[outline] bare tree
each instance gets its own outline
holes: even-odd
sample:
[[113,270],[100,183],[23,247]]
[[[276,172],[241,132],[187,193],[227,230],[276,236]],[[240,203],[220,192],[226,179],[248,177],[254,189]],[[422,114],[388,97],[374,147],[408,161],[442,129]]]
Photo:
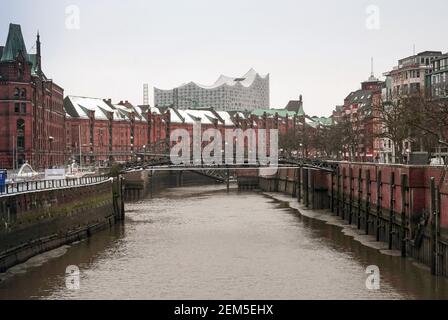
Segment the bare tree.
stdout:
[[403,150],[404,142],[411,138],[411,124],[410,124],[413,106],[411,109],[408,102],[405,103],[401,100],[397,100],[393,102],[384,102],[382,101],[375,115],[382,129],[382,130],[374,135],[377,137],[391,139],[395,149],[396,162],[402,163],[404,154]]

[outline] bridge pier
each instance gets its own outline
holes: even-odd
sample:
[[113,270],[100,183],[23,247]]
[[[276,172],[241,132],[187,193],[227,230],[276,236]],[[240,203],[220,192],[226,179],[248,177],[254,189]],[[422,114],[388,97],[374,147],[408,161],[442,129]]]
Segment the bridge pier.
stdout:
[[177,174],[177,187],[182,187],[183,185],[183,171],[181,170],[179,170]]

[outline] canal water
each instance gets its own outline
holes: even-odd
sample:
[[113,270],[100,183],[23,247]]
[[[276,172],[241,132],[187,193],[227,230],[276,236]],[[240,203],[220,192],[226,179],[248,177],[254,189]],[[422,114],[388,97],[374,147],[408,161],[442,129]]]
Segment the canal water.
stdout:
[[[153,197],[126,205],[127,217],[125,223],[96,234],[84,241],[43,254],[0,275],[0,299],[254,299],[448,299],[448,280],[431,276],[428,271],[411,260],[381,253],[377,249],[366,247],[349,235],[343,233],[341,227],[305,216],[287,203],[297,201],[288,197],[279,198],[259,192],[227,192],[219,186],[203,186],[168,189]],[[380,272],[380,290],[369,290],[366,286],[366,267],[377,264]],[[80,269],[79,289],[67,289],[65,270],[70,264]]]

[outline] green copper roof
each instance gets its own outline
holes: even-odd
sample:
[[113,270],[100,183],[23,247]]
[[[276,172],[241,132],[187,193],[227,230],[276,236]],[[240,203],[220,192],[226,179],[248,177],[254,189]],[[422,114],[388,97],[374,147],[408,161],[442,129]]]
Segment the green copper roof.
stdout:
[[257,109],[253,111],[252,110],[251,114],[257,116],[263,116],[264,113],[268,114],[266,115],[270,115],[274,116],[276,113],[281,117],[286,117],[287,115],[290,117],[292,117],[297,114],[294,112],[283,109]]
[[305,116],[304,107],[303,109],[303,105],[301,102],[300,105],[299,109],[297,113],[298,116]]
[[14,24],[9,24],[9,31],[5,47],[4,47],[2,56],[0,62],[10,61],[14,61],[19,53],[21,51],[27,61],[30,61],[23,38],[20,25]]
[[307,123],[314,127],[318,125],[329,126],[333,125],[333,119],[330,117],[326,117],[322,116],[320,117],[315,116],[307,118],[313,122],[309,122]]
[[32,64],[31,72],[33,75],[37,75],[38,74],[37,69],[37,63],[36,54],[29,54],[28,56],[30,61]]

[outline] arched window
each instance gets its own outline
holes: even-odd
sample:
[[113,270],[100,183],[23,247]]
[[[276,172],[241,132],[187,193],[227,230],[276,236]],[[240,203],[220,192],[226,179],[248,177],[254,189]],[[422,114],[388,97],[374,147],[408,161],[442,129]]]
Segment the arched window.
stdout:
[[19,88],[15,88],[14,91],[14,98],[19,98],[20,94],[20,89]]
[[26,98],[26,89],[21,89],[20,92],[20,97],[24,99]]

